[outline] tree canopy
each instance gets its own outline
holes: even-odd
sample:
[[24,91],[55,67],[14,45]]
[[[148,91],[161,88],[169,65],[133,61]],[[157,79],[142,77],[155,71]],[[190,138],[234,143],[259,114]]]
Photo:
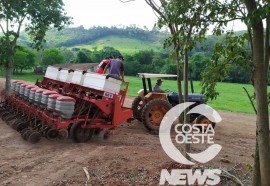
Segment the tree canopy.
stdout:
[[14,60],[14,72],[18,72],[19,69],[22,72],[23,69],[28,69],[34,67],[36,63],[35,62],[35,57],[36,57],[34,52],[21,46],[17,46],[15,51]]
[[42,62],[41,60],[41,65],[46,67],[50,65],[59,64],[65,63],[64,62],[64,58],[63,54],[61,54],[59,50],[54,48],[50,49],[45,49],[43,53]]
[[24,27],[26,32],[31,36],[31,46],[38,49],[42,46],[47,29],[48,30],[52,27],[58,29],[62,29],[65,25],[70,23],[70,17],[68,17],[64,11],[63,4],[62,0],[53,0],[55,1],[41,0],[37,1],[33,0],[2,0],[0,3],[0,28],[5,38],[6,53],[5,54],[6,80],[6,94],[9,95],[11,86],[11,79],[13,68],[15,49],[18,39],[20,35],[21,28]]

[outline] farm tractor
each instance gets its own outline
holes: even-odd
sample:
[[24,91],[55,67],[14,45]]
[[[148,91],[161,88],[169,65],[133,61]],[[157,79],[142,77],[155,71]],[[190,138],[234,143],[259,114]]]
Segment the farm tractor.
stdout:
[[132,110],[122,106],[124,102],[129,83],[125,82],[124,86],[121,86],[122,82],[107,76],[83,71],[64,69],[49,66],[46,71],[45,76],[41,82],[37,81],[35,85],[22,81],[14,81],[12,84],[13,94],[0,103],[0,117],[14,129],[21,133],[22,138],[32,143],[36,143],[40,140],[42,136],[50,140],[63,139],[70,137],[75,142],[87,142],[94,134],[98,134],[103,138],[108,138],[116,127],[126,121],[132,119]]
[[[156,74],[142,73],[138,73],[138,75],[142,80],[143,89],[138,92],[138,96],[134,100],[132,104],[133,116],[136,119],[142,122],[147,129],[154,134],[158,134],[160,124],[164,116],[171,108],[179,103],[178,98],[178,94],[174,92],[162,93],[158,92],[154,92],[151,81],[152,78],[173,78],[177,77],[176,75],[164,74]],[[211,122],[208,118],[202,115],[196,114],[190,114],[190,121],[194,123],[195,122],[199,124],[204,124],[205,128],[211,124],[214,129],[215,123]],[[191,105],[189,108],[190,110],[200,104],[206,103],[204,95],[200,94],[195,94],[193,93],[188,95],[188,102],[195,102],[195,104]]]

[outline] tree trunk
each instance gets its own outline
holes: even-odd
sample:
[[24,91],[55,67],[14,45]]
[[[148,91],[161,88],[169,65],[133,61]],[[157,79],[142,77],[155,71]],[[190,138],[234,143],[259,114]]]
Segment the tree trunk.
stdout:
[[259,157],[258,139],[258,133],[256,130],[256,146],[254,158],[253,172],[252,185],[253,186],[260,186],[261,184],[260,166]]
[[254,73],[254,85],[256,97],[257,111],[257,122],[258,138],[259,156],[260,164],[261,184],[264,186],[270,186],[270,159],[269,136],[269,120],[268,113],[267,90],[267,75],[265,70],[264,55],[264,31],[262,21],[253,22],[253,28],[254,38],[253,42],[254,46],[254,68],[255,66]]
[[184,81],[184,102],[188,102],[188,51],[186,50],[184,54],[184,79],[183,77]]
[[6,71],[6,87],[5,85],[6,91],[6,96],[10,96],[11,94],[11,82],[12,78],[13,66],[14,53],[12,49],[10,48],[8,48],[7,56]]
[[[266,72],[264,73],[268,74],[269,63],[270,53],[270,14],[269,14],[266,19],[266,26],[265,41],[265,70]],[[267,85],[268,83],[268,77],[267,79]]]
[[[175,50],[176,55],[177,71],[177,82],[178,94],[178,98],[179,104],[183,103],[183,98],[182,89],[181,78],[180,63],[179,49],[177,46]],[[184,121],[184,115],[182,114],[180,114],[178,118],[178,123],[183,123]]]
[[[184,78],[183,76],[184,82],[184,102],[188,102],[188,52],[189,51],[185,50],[184,57]],[[189,110],[188,107],[184,112],[184,124],[190,124],[190,120],[187,114]],[[185,151],[187,152],[191,152],[191,145],[189,143],[185,143]],[[186,158],[190,160],[190,158],[186,152]]]
[[270,157],[269,134],[269,120],[268,113],[267,90],[267,80],[266,67],[264,59],[264,30],[263,26],[262,19],[254,14],[257,10],[257,5],[255,0],[244,0],[245,4],[250,15],[251,24],[251,28],[253,29],[253,52],[254,72],[253,76],[254,78],[254,86],[256,98],[257,114],[256,125],[257,123],[258,138],[259,160],[261,180],[261,186],[270,186]]
[[[179,103],[183,103],[182,89],[181,80],[180,64],[179,49],[176,48],[175,50],[176,54],[176,58],[177,70],[177,81],[178,95],[179,95],[178,98]],[[179,121],[180,123],[180,120]]]

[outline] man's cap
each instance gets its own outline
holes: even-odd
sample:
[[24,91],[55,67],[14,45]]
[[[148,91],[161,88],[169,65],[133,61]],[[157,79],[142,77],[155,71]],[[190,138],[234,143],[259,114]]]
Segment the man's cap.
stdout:
[[119,55],[118,58],[124,60],[123,56],[121,55]]
[[158,78],[157,83],[159,83],[163,82],[160,78],[159,80]]

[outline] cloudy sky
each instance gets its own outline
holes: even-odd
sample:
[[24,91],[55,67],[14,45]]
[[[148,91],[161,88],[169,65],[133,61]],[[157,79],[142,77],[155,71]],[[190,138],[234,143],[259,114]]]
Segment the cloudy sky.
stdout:
[[133,24],[135,24],[140,27],[146,26],[150,29],[152,28],[157,20],[156,16],[150,7],[146,4],[144,0],[140,0],[132,1],[127,3],[123,3],[118,0],[63,0],[65,5],[65,9],[68,15],[73,17],[73,26],[78,26],[82,25],[86,28],[89,28],[93,26],[116,26],[123,25],[127,26]]
[[[93,26],[107,26],[107,27],[124,25],[127,26],[134,24],[141,28],[145,26],[149,29],[153,27],[157,20],[156,16],[150,7],[146,4],[144,0],[139,0],[131,1],[127,3],[123,3],[118,0],[63,0],[67,14],[73,18],[73,27],[76,27],[82,25],[86,28],[89,28]],[[239,21],[234,22],[229,24],[228,29],[242,30],[246,28],[244,24]],[[121,0],[124,1],[128,0]]]

